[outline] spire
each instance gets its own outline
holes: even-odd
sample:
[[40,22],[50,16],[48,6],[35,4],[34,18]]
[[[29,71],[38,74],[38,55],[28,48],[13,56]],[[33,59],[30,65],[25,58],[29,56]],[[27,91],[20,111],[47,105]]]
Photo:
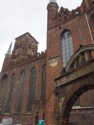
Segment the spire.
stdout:
[[11,42],[7,52],[6,55],[11,55],[12,43],[13,42]]
[[49,3],[57,3],[56,0],[49,0]]

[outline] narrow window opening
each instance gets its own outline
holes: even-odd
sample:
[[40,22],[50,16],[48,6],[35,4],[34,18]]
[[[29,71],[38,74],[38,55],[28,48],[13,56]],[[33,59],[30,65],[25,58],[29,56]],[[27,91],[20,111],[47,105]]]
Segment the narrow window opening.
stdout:
[[73,49],[72,36],[70,31],[68,30],[66,30],[62,35],[62,54],[63,58],[62,56],[63,62],[63,67],[66,67],[66,65],[70,58],[73,54],[74,50],[73,52]]
[[31,71],[31,75],[29,87],[29,92],[28,99],[27,110],[28,112],[32,111],[32,107],[35,100],[35,96],[36,88],[36,68],[33,68]]

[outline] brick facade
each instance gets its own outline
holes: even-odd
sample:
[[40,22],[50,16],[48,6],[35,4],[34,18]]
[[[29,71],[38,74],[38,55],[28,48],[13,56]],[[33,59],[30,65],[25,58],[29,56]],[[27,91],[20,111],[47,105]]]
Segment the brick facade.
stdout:
[[[46,92],[48,95],[49,91],[54,91],[55,82],[52,80],[56,78],[62,71],[63,73],[62,56],[62,37],[61,39],[62,33],[66,30],[70,30],[72,34],[73,44],[74,52],[78,51],[80,47],[80,45],[84,45],[82,46],[88,45],[94,43],[93,37],[94,37],[92,28],[90,27],[91,25],[91,12],[93,15],[94,6],[91,0],[85,1],[87,0],[83,0],[81,6],[74,10],[70,11],[69,10],[62,7],[61,6],[60,10],[57,3],[50,3],[47,8],[48,10],[48,23],[47,44],[47,82],[47,90]],[[53,92],[53,95],[51,95],[50,99],[47,105],[46,106],[46,116],[45,121],[46,119],[46,124],[52,125],[55,124],[59,124],[58,122],[56,123],[56,116],[55,118],[56,112],[56,102],[55,104],[56,99]],[[80,100],[81,102],[79,103],[83,106],[89,106],[90,102],[90,94],[87,92],[82,95],[82,96]],[[50,67],[49,64],[49,60],[58,56],[58,62],[57,66],[53,67]],[[74,121],[73,119],[72,123]],[[66,123],[65,125],[67,125]],[[94,16],[93,17],[94,19]],[[94,23],[93,24],[94,26]],[[49,77],[50,76],[52,77]]]
[[[13,52],[12,51],[12,55],[6,55],[2,69],[1,75],[2,77],[2,79],[5,74],[8,76],[8,82],[6,86],[6,92],[5,92],[3,105],[1,108],[3,107],[3,111],[1,112],[2,116],[4,115],[8,116],[12,116],[14,118],[14,122],[17,123],[34,123],[34,119],[37,112],[39,112],[40,118],[44,117],[43,116],[44,110],[44,105],[41,99],[41,92],[42,74],[42,69],[45,64],[46,66],[46,52],[38,53],[37,54],[37,43],[35,39],[28,33],[25,34],[17,38],[16,39],[16,40]],[[29,86],[31,74],[31,71],[34,66],[37,70],[36,90],[35,99],[33,106],[32,112],[27,112],[28,95],[29,93]],[[21,111],[18,115],[16,112],[17,97],[18,93],[19,81],[20,83],[19,79],[21,71],[25,70],[25,77],[23,86],[23,92],[21,108]],[[7,113],[4,111],[9,95],[11,80],[12,73],[16,75],[16,81],[14,85],[13,91],[12,95],[13,93],[11,104],[11,108],[9,113]],[[36,47],[34,50],[36,51],[33,51],[34,45]],[[31,51],[29,46],[29,45],[31,45]],[[23,51],[25,51],[24,54],[23,56]],[[17,47],[18,45],[18,49]],[[40,113],[39,111],[40,109]],[[29,52],[30,51],[32,52]]]
[[[57,102],[55,92],[55,83],[54,79],[61,74],[64,70],[62,52],[62,34],[67,30],[71,31],[72,37],[73,47],[74,53],[78,51],[79,50],[81,46],[92,45],[94,42],[94,14],[93,12],[94,8],[94,4],[93,0],[83,0],[81,6],[74,10],[70,11],[69,10],[62,7],[59,10],[58,4],[54,2],[50,2],[47,7],[48,14],[47,37],[47,51],[43,52],[40,54],[37,52],[38,44],[34,37],[27,33],[24,34],[15,39],[15,45],[11,56],[9,53],[5,58],[0,76],[1,78],[0,85],[0,89],[2,93],[3,89],[2,81],[7,77],[8,79],[5,89],[3,97],[3,101],[0,106],[1,119],[6,116],[10,116],[14,118],[14,123],[28,124],[30,123],[34,124],[35,122],[35,117],[38,113],[39,119],[44,119],[45,121],[45,125],[53,125],[57,124],[56,118]],[[31,71],[34,66],[35,67],[37,75],[36,76],[36,83],[35,96],[34,101],[32,107],[32,111],[28,112],[27,111],[28,100],[30,83],[30,79],[32,76]],[[23,86],[23,90],[21,106],[21,110],[18,114],[16,111],[17,99],[19,85],[20,73],[25,70],[25,77]],[[9,95],[10,88],[11,82],[11,77],[14,73],[16,76],[16,81],[13,88],[12,99],[11,104],[11,108],[10,112],[6,113],[4,109],[5,109]],[[45,95],[46,93],[45,100],[41,100],[41,91],[43,91],[41,88],[42,82],[42,75],[42,70],[44,65],[46,65],[45,87]],[[81,96],[80,101],[80,103],[83,107],[83,105],[88,106],[90,105],[90,97],[88,91]],[[70,121],[73,122],[73,117],[72,115]],[[76,111],[75,110],[72,114],[74,113],[74,115]],[[94,53],[92,53],[92,56],[94,56]],[[2,95],[1,93],[1,97],[2,99]],[[94,93],[93,90],[92,93]],[[91,108],[90,111],[91,113]]]

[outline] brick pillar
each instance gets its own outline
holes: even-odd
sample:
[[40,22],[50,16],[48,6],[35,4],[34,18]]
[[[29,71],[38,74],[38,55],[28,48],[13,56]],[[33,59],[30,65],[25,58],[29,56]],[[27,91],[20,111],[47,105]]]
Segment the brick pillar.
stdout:
[[85,55],[84,51],[82,54],[81,52],[81,63],[82,65],[85,61],[85,57],[84,53]]
[[91,60],[92,58],[91,52],[90,49],[87,53],[88,57],[88,60]]

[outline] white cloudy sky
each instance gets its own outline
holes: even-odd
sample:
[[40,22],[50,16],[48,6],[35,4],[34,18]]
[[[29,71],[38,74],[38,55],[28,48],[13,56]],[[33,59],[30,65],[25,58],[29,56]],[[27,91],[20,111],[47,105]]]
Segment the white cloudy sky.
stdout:
[[[49,0],[0,0],[0,70],[1,70],[2,65],[5,54],[6,53],[8,48],[11,41],[14,43],[14,39],[19,36],[26,32],[30,32],[30,34],[32,34],[39,43],[39,52],[45,50],[46,48],[46,43],[47,23],[47,5],[49,2]],[[66,8],[69,8],[70,10],[75,8],[81,4],[82,0],[57,0],[57,2],[60,8],[62,6]]]

